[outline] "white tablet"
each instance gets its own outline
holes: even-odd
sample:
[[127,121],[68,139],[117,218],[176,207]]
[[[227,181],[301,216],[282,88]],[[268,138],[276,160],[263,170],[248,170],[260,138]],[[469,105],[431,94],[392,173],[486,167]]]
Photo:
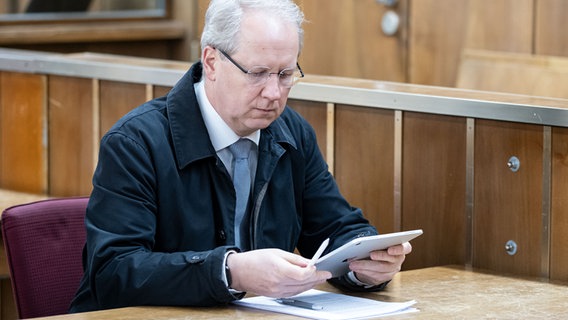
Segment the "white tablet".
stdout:
[[422,234],[424,232],[420,229],[415,230],[392,233],[356,238],[329,253],[317,260],[315,264],[318,270],[330,271],[335,278],[349,272],[349,262],[356,260],[365,259],[370,256],[370,252],[385,249],[389,247],[407,242]]

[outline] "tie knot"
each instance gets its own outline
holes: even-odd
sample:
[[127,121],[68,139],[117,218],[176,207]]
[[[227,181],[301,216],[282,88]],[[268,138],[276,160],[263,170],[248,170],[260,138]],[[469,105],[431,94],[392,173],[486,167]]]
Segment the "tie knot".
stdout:
[[249,155],[252,145],[252,141],[248,139],[240,139],[236,142],[229,146],[229,148],[231,152],[236,159],[248,159]]

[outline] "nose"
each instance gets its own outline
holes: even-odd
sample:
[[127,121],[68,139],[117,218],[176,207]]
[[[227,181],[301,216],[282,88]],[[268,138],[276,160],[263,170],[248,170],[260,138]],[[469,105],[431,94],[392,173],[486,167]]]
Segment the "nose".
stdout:
[[266,82],[262,91],[262,96],[268,99],[272,100],[276,100],[280,98],[282,94],[278,75],[274,74],[270,74],[269,77]]

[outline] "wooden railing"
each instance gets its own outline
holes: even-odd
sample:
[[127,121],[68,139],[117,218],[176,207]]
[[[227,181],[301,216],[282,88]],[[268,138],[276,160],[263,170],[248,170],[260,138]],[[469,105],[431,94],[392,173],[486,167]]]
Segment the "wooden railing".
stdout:
[[[414,251],[404,264],[407,269],[450,264],[464,264],[511,274],[538,276],[548,279],[568,280],[568,208],[568,100],[351,79],[309,75],[290,92],[289,105],[300,112],[315,128],[320,146],[343,193],[352,204],[362,208],[370,221],[382,232],[422,228],[425,235],[413,241]],[[59,55],[5,50],[0,53],[0,188],[57,196],[86,195],[91,191],[91,176],[96,163],[99,139],[118,118],[144,101],[167,93],[189,67],[191,63],[91,54]]]

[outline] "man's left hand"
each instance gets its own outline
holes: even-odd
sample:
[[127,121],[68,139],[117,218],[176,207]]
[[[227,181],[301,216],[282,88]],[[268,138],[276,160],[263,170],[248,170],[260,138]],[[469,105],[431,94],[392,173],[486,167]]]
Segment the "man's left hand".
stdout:
[[371,252],[369,259],[363,260],[352,261],[349,266],[351,271],[355,272],[356,277],[362,282],[371,285],[378,285],[392,279],[396,273],[400,271],[406,255],[412,251],[411,243],[407,242],[400,245],[390,247],[385,250],[375,251]]

